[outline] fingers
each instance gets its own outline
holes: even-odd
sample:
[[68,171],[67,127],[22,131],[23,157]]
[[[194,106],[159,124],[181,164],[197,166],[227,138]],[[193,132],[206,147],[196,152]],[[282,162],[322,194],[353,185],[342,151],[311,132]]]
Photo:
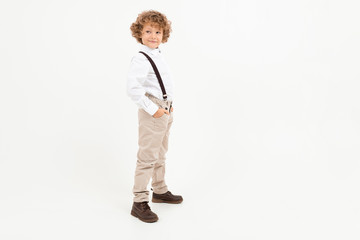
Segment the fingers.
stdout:
[[160,108],[159,109],[153,116],[153,117],[158,118],[162,117],[164,114],[170,115],[170,112],[167,110]]
[[169,111],[164,109],[161,110],[163,110],[163,114],[162,112],[161,116],[158,117],[160,117],[164,115],[165,114],[170,115]]
[[159,109],[153,116],[153,117],[158,118],[162,117],[164,114],[170,115],[169,111],[164,109],[160,109],[159,107]]

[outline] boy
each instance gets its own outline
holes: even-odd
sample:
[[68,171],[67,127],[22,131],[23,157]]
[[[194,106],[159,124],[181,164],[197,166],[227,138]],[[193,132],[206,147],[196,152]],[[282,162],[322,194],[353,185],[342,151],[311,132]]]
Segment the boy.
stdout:
[[[177,204],[182,202],[183,198],[177,195],[173,195],[168,189],[164,179],[165,171],[165,156],[168,146],[169,131],[173,121],[173,110],[172,106],[173,94],[173,88],[168,68],[161,54],[159,44],[167,42],[171,31],[171,22],[167,20],[166,16],[159,12],[151,10],[142,12],[130,27],[132,34],[141,45],[141,51],[133,57],[128,75],[127,92],[131,99],[136,103],[139,108],[138,112],[139,132],[139,145],[133,190],[134,198],[131,214],[136,217],[145,222],[156,222],[159,218],[148,206],[149,199],[147,187],[151,177],[153,191],[152,202],[159,203],[170,203]],[[155,66],[150,62],[153,61]]]

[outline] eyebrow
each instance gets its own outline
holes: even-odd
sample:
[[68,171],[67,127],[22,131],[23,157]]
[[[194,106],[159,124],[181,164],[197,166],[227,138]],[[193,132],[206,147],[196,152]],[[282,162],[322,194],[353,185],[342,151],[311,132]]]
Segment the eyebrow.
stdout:
[[[152,31],[152,29],[144,29],[144,31]],[[162,30],[153,30],[156,32],[162,32]]]

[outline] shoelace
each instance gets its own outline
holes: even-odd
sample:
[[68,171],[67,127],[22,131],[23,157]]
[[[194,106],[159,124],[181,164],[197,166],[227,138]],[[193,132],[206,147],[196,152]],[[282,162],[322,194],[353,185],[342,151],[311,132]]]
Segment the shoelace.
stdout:
[[141,203],[141,205],[142,209],[146,211],[147,210],[151,210],[148,204],[146,203],[148,202],[145,202]]

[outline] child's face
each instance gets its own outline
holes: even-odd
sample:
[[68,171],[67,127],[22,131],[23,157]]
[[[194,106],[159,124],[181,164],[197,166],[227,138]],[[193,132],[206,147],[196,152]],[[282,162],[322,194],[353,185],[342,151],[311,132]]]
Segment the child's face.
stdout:
[[156,48],[162,43],[163,34],[163,30],[154,25],[153,26],[149,23],[148,23],[144,25],[142,32],[142,43],[148,47],[151,48],[155,49]]

